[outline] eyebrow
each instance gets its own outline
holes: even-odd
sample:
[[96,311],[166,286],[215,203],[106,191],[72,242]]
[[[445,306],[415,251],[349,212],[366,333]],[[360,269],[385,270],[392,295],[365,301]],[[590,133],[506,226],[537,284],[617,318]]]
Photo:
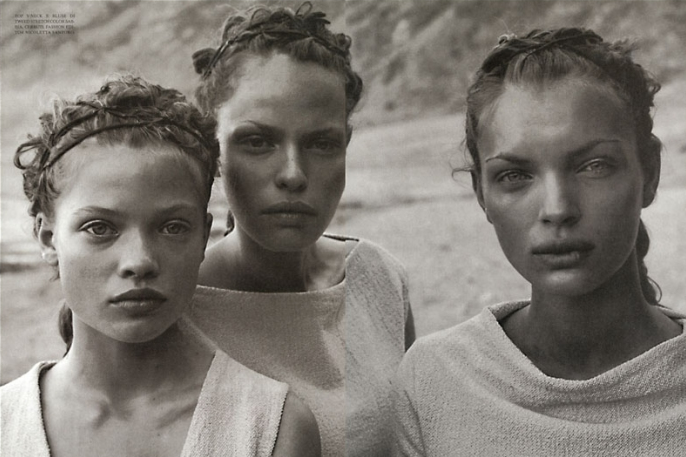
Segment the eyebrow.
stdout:
[[247,127],[246,123],[247,124],[251,125],[258,128],[258,129],[272,131],[276,131],[280,130],[276,128],[267,124],[264,124],[257,121],[250,120],[246,120],[236,127],[236,130],[241,128],[242,127]]
[[[85,216],[95,214],[103,215],[109,217],[118,216],[119,212],[108,208],[96,206],[85,206],[74,211],[74,215],[79,216]],[[197,209],[197,205],[186,203],[177,203],[167,207],[161,208],[159,212],[162,215],[166,215],[175,213],[179,211],[193,211]]]
[[[567,152],[568,155],[575,156],[583,154],[591,150],[599,144],[608,143],[619,143],[620,139],[607,139],[603,138],[590,141],[576,149]],[[495,160],[503,160],[518,164],[527,164],[531,162],[530,160],[519,156],[515,153],[504,151],[486,159],[485,163]]]
[[117,214],[117,212],[113,210],[107,208],[96,206],[87,206],[80,208],[76,209],[73,214],[77,216],[95,214],[103,214],[109,216],[113,216]]
[[199,207],[198,205],[187,203],[178,203],[168,207],[162,208],[160,212],[163,215],[172,214],[181,211],[196,211]]
[[[312,137],[319,136],[334,135],[345,136],[345,132],[343,129],[335,127],[325,127],[312,131],[306,132],[302,135],[305,137]],[[274,133],[281,134],[282,130],[276,127],[261,123],[257,121],[251,120],[245,120],[244,123],[238,126],[234,130],[234,132],[241,129],[246,124],[250,124],[255,127],[263,131],[270,133]]]
[[329,128],[324,128],[316,130],[311,132],[307,132],[304,136],[308,138],[314,137],[325,136],[338,136],[345,137],[345,132],[343,129],[334,127],[327,127]]
[[266,124],[251,120],[244,120],[234,127],[224,132],[225,137],[229,139],[235,136],[235,135],[243,133],[246,130],[250,131],[253,129],[257,129],[260,133],[272,135],[281,135],[281,130]]

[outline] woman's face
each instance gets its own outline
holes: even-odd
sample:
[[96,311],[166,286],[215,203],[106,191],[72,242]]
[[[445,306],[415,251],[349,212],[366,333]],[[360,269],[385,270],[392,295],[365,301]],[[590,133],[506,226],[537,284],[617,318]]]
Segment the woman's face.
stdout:
[[57,181],[61,191],[54,204],[54,218],[45,221],[39,231],[39,240],[46,258],[56,259],[63,291],[74,316],[90,328],[115,340],[131,343],[150,341],[160,335],[176,322],[189,303],[195,288],[199,266],[203,257],[211,219],[205,214],[206,200],[198,170],[174,148],[167,146],[133,149],[126,146],[97,146],[93,142],[70,151],[60,162],[68,175]]
[[632,121],[618,98],[581,81],[565,80],[540,88],[509,86],[480,121],[483,131],[478,143],[482,170],[479,200],[495,230],[504,253],[518,272],[532,284],[533,291],[577,297],[595,290],[624,268],[631,268],[641,209],[644,205],[644,190],[656,184],[656,180],[644,176],[640,167]]
[[316,242],[329,224],[335,212],[345,185],[345,160],[347,141],[344,82],[341,76],[316,64],[299,62],[285,55],[277,54],[269,57],[251,57],[245,61],[234,85],[235,91],[218,111],[218,138],[221,148],[223,179],[231,210],[235,218],[237,231],[269,251],[290,252],[302,250]]

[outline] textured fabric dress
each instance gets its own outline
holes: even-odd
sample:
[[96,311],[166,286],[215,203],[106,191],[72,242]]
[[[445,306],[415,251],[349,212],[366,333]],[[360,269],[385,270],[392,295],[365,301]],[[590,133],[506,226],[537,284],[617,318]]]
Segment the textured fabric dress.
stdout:
[[[542,373],[508,338],[498,321],[529,302],[510,302],[487,308],[481,314],[462,324],[418,340],[402,362],[395,385],[394,398],[396,407],[395,426],[400,455],[417,456],[663,456],[686,456],[686,331],[613,369],[587,380],[569,380],[550,377]],[[684,316],[662,308],[665,314],[684,326]]]
[[[276,441],[288,388],[286,384],[268,378],[247,368],[233,360],[221,351],[217,351],[202,387],[181,456],[186,457],[217,457],[221,456],[244,457],[270,457]],[[42,373],[50,369],[56,362],[40,362],[24,375],[0,388],[1,437],[0,454],[4,457],[50,457],[49,446],[43,422],[39,380]]]
[[391,448],[391,381],[404,353],[404,331],[409,309],[406,275],[399,263],[385,251],[368,241],[348,239],[345,281],[327,290],[296,293],[258,293],[199,287],[188,316],[223,350],[238,361],[263,374],[286,383],[313,411],[319,425],[323,457],[346,456],[388,456]]

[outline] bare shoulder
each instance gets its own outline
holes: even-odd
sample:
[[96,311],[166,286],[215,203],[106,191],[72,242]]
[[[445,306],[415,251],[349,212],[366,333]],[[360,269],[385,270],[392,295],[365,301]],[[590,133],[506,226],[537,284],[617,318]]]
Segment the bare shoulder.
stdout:
[[289,457],[293,456],[312,457],[321,457],[321,446],[318,426],[314,415],[307,405],[295,395],[289,392],[286,398],[280,426],[277,439],[274,450],[273,457]]
[[230,267],[230,259],[231,241],[226,236],[205,250],[205,258],[200,267],[198,279],[198,284],[201,285],[219,288],[226,288],[224,282],[227,276],[227,272]]
[[345,277],[345,267],[347,248],[345,241],[330,238],[322,236],[317,241],[310,252],[313,254],[311,258],[310,274],[308,290],[323,290],[334,286],[340,283]]
[[327,255],[332,256],[338,258],[345,257],[348,249],[345,239],[333,238],[326,236],[321,236],[316,242],[319,249],[326,253]]

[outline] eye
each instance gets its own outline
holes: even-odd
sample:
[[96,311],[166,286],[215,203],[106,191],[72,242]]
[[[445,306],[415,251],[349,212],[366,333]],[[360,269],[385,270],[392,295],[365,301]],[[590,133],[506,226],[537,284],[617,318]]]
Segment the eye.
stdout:
[[593,177],[603,177],[607,176],[612,172],[614,168],[613,164],[609,161],[604,159],[594,159],[582,165],[578,172],[584,173]]
[[275,148],[274,142],[267,138],[261,135],[251,135],[239,139],[237,143],[240,148],[247,152],[251,154],[260,154],[268,152]]
[[518,170],[509,170],[504,172],[497,175],[496,180],[497,182],[507,184],[516,184],[524,182],[531,179],[529,175],[522,172]]
[[173,221],[164,225],[161,229],[161,233],[168,235],[179,235],[184,234],[190,231],[190,227],[187,223],[180,221]]
[[92,221],[82,226],[80,229],[96,237],[102,238],[107,237],[114,236],[118,234],[116,230],[111,225],[106,222],[102,221]]
[[316,153],[325,154],[333,154],[341,149],[341,145],[339,141],[331,138],[322,137],[320,138],[316,138],[312,140],[306,145],[306,149]]

